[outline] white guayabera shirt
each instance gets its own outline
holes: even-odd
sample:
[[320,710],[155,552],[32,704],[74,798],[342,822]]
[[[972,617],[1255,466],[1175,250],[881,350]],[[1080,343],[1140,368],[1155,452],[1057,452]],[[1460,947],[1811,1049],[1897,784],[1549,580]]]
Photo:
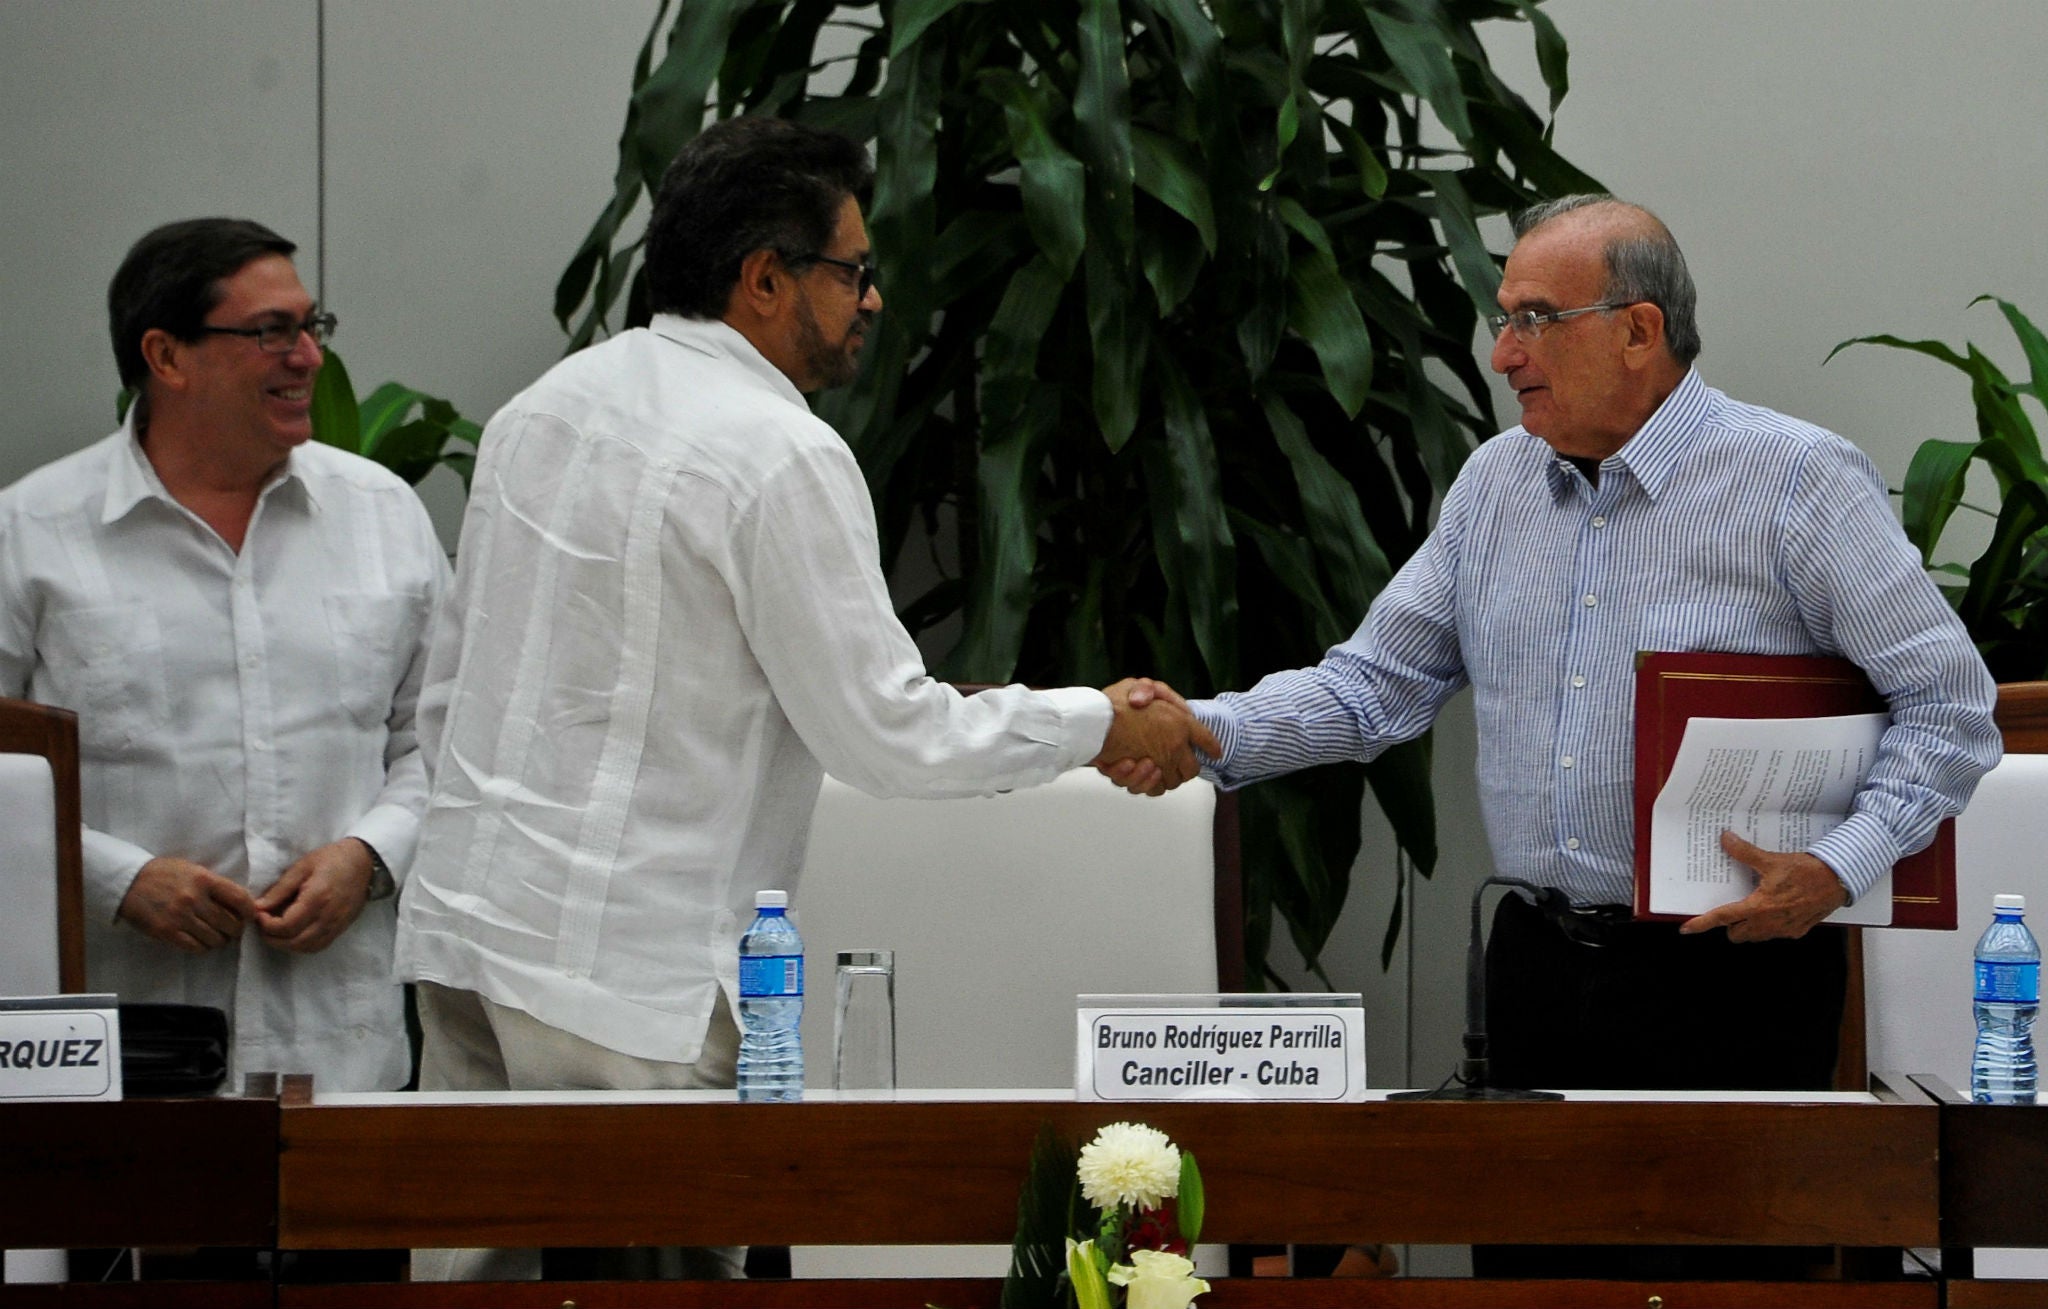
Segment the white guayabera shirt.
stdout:
[[375,902],[324,952],[300,955],[265,945],[252,927],[235,944],[195,957],[147,937],[114,916],[136,873],[152,856],[186,857],[259,894],[304,852],[348,835],[368,841],[401,880],[412,857],[426,785],[413,722],[428,627],[445,591],[448,565],[417,495],[400,479],[366,460],[318,444],[298,448],[263,494],[239,554],[166,492],[129,427],[28,476],[0,495],[0,692],[74,709],[79,715],[89,984],[125,1000],[216,1005],[231,1015],[235,1075],[245,1071],[311,1072],[328,1089],[395,1089],[409,1072],[399,989],[388,975],[395,916],[391,900]]
[[774,366],[728,325],[667,316],[564,360],[490,421],[460,542],[454,608],[461,640],[436,641],[421,723],[436,782],[399,930],[400,975],[474,991],[591,1041],[638,1058],[694,1061],[720,988],[734,989],[737,941],[759,888],[791,888],[801,868],[822,769],[875,795],[967,796],[1042,783],[1098,753],[1111,720],[1107,697],[1089,688],[1031,693],[1015,686],[967,698],[929,677],[885,590],[869,493],[849,449]]

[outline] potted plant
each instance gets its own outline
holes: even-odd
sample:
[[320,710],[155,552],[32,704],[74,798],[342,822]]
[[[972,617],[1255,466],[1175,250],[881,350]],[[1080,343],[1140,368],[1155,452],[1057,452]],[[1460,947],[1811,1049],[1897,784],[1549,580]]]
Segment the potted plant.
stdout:
[[[910,539],[932,539],[942,578],[902,611],[913,632],[959,615],[960,635],[936,671],[957,681],[1104,684],[1125,673],[1152,672],[1194,696],[1311,661],[1346,635],[1427,531],[1438,496],[1497,420],[1473,341],[1500,277],[1479,220],[1548,195],[1600,188],[1551,148],[1547,120],[1498,77],[1477,32],[1482,21],[1527,23],[1554,111],[1567,90],[1565,42],[1534,0],[1046,0],[1023,4],[896,0],[878,8],[803,0],[685,0],[669,28],[664,0],[637,61],[612,194],[559,281],[555,309],[573,348],[646,317],[632,219],[678,148],[712,115],[781,114],[873,141],[878,174],[868,220],[887,305],[857,384],[817,402],[863,463],[890,564]],[[1243,793],[1247,976],[1261,986],[1275,911],[1312,971],[1343,905],[1368,782],[1413,866],[1428,875],[1436,846],[1426,738],[1359,765],[1315,769]],[[1401,924],[1396,898],[1385,954]]]
[[[2021,346],[2030,380],[2013,382],[1975,344],[1965,342],[1963,354],[1941,342],[1882,335],[1859,337],[1838,344],[1828,358],[1855,344],[1876,344],[1928,355],[1969,376],[1978,436],[1974,442],[1930,438],[1915,450],[1901,495],[1903,527],[1969,630],[1994,677],[2001,682],[2033,681],[2048,676],[2048,607],[2039,603],[2048,592],[2048,466],[2023,398],[2048,405],[2048,339],[2013,303],[1985,294],[1970,303],[1996,302]],[[1989,538],[1973,563],[1937,562],[1937,550],[1958,508],[1993,520]],[[1980,461],[1990,470],[1999,498],[1996,508],[1979,507],[1965,499],[1970,466]]]

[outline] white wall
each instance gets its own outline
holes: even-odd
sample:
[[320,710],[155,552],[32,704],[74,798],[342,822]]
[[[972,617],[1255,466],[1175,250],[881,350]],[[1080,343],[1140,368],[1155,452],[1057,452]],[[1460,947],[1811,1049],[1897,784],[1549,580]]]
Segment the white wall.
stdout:
[[[104,286],[125,247],[152,224],[205,212],[252,215],[300,242],[310,284],[325,197],[327,300],[344,320],[339,342],[361,387],[393,376],[448,397],[480,419],[559,355],[551,287],[607,191],[632,58],[654,6],[645,0],[246,0],[6,0],[0,14],[0,343],[1,483],[111,430],[115,381],[104,330]],[[1932,361],[1865,347],[1820,367],[1834,342],[1866,331],[1978,339],[2009,364],[2016,358],[1995,311],[1963,309],[1971,295],[1994,290],[2048,320],[2048,266],[2039,232],[2048,167],[2048,7],[2035,0],[1694,0],[1549,0],[1545,7],[1571,43],[1573,88],[1555,133],[1563,152],[1616,190],[1660,210],[1685,246],[1702,291],[1703,369],[1712,384],[1838,429],[1865,446],[1895,483],[1921,438],[1969,433],[1967,387]],[[1393,876],[1384,832],[1372,831],[1329,962],[1336,982],[1374,996],[1374,1082],[1434,1082],[1456,1060],[1466,899],[1487,864],[1471,806],[1470,712],[1455,707],[1438,744],[1445,867],[1416,894],[1412,955],[1383,977],[1376,958]],[[1509,80],[1542,102],[1525,29],[1501,25],[1491,43]],[[327,176],[316,169],[316,35],[325,17]],[[1406,969],[1414,967],[1416,1062],[1406,1065]],[[428,491],[445,523],[453,506],[445,487]]]
[[[298,243],[301,278],[342,318],[337,341],[360,391],[393,377],[448,399],[479,422],[559,356],[564,338],[551,319],[554,282],[608,195],[633,61],[655,5],[593,0],[120,0],[5,0],[0,16],[0,217],[13,239],[0,249],[0,381],[12,410],[0,433],[0,485],[113,429],[117,385],[105,323],[105,285],[129,244],[155,224],[208,213],[256,217]],[[428,484],[425,495],[452,542],[460,488],[450,479]],[[326,174],[320,170],[317,80],[324,25]],[[325,209],[325,287],[319,286],[321,210]]]

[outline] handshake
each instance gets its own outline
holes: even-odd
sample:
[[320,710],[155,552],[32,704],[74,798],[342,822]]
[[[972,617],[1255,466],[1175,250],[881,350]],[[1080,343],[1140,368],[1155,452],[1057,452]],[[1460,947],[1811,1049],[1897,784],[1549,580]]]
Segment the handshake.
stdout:
[[1212,760],[1220,759],[1223,749],[1211,732],[1195,719],[1183,698],[1163,682],[1140,678],[1121,681],[1105,689],[1114,709],[1113,720],[1099,755],[1091,762],[1106,778],[1135,794],[1161,795],[1193,777],[1201,764],[1196,751]]

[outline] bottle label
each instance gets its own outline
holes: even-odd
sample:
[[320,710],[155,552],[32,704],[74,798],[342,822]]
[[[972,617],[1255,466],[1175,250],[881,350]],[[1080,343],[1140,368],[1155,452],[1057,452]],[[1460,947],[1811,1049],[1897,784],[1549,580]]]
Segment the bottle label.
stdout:
[[1975,997],[1978,1002],[2036,1004],[2039,999],[2039,962],[1979,961],[1975,963]]
[[804,995],[804,960],[802,955],[742,956],[739,961],[739,993],[742,998],[798,998]]

